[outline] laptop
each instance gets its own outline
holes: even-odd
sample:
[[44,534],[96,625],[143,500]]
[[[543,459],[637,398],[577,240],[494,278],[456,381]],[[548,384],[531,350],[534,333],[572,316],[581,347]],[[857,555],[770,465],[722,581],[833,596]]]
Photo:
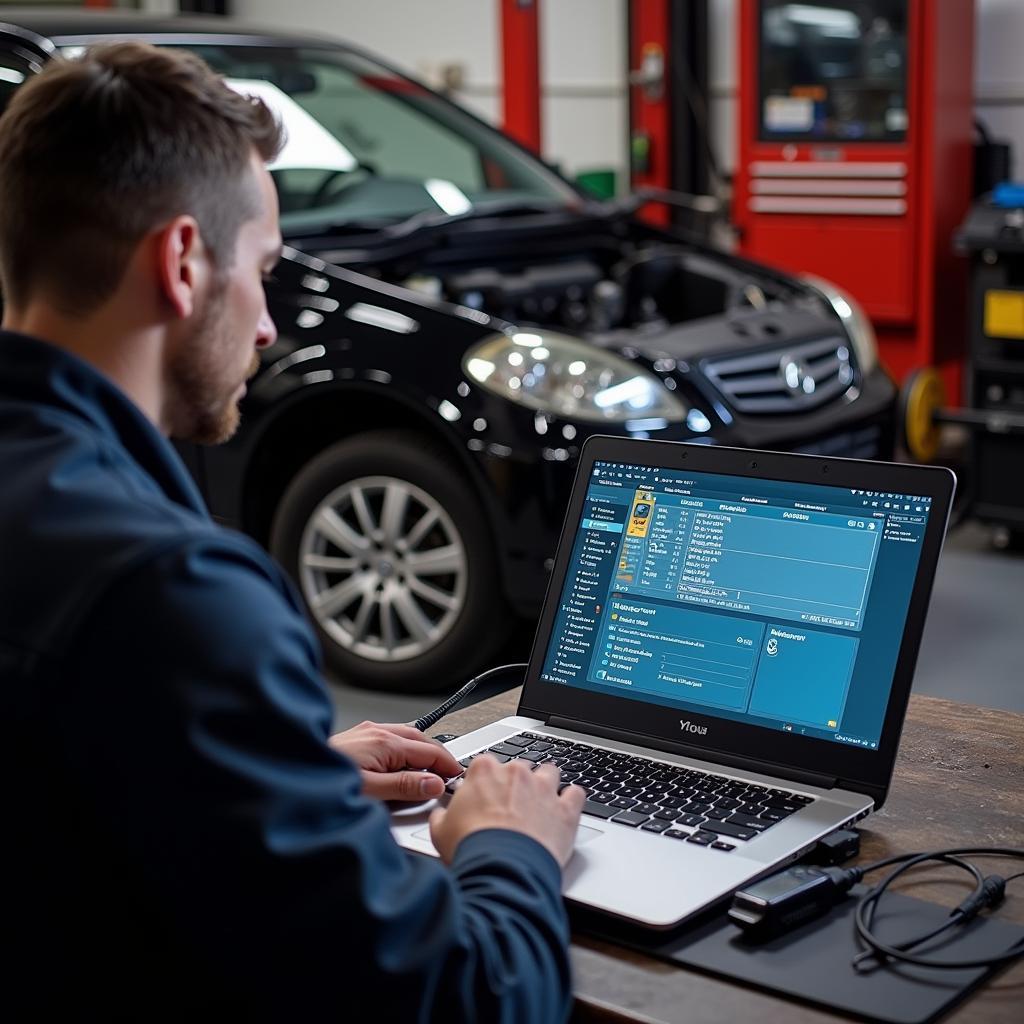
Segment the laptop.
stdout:
[[[517,712],[447,744],[464,766],[484,751],[501,760],[551,761],[589,793],[572,857],[563,875],[566,899],[652,928],[670,928],[813,848],[818,839],[882,807],[889,786],[956,477],[947,469],[597,436],[588,439],[581,457]],[[394,834],[404,848],[436,856],[426,824],[431,804],[399,810],[392,819]]]

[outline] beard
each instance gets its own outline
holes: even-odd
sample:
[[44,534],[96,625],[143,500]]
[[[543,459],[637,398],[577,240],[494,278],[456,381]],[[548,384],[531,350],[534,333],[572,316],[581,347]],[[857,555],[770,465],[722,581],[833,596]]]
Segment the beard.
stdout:
[[225,366],[234,365],[233,347],[238,343],[231,338],[231,326],[224,314],[225,302],[223,290],[215,285],[211,290],[205,308],[199,312],[195,328],[189,339],[176,350],[168,365],[168,405],[173,426],[170,434],[177,439],[204,445],[217,445],[225,442],[233,436],[239,426],[240,412],[234,397],[240,386],[258,371],[261,361],[255,350],[244,378],[225,380]]

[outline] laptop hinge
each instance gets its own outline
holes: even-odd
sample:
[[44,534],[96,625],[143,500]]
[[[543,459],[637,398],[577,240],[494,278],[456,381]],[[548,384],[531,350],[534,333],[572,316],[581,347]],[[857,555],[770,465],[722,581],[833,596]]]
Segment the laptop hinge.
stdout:
[[548,726],[605,738],[702,760],[764,775],[773,775],[795,782],[824,789],[834,789],[838,783],[836,777],[724,753],[719,751],[647,736],[558,716],[551,716],[545,719]]

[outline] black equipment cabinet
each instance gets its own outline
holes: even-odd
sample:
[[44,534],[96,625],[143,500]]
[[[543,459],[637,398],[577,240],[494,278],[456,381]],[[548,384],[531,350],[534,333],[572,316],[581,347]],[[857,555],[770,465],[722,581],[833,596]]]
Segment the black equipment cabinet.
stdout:
[[973,491],[970,512],[978,519],[1007,527],[1015,533],[1024,530],[1024,189],[1016,188],[1009,198],[996,203],[987,198],[975,204],[957,234],[957,247],[971,262],[969,344],[965,377],[965,408],[943,419],[959,422],[972,428]]

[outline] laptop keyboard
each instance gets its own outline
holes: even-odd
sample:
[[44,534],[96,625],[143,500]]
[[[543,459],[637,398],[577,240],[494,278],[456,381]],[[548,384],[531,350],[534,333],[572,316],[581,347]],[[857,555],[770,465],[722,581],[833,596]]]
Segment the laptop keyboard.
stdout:
[[[582,813],[630,827],[722,851],[734,850],[738,842],[747,842],[814,801],[811,797],[594,746],[525,731],[460,761],[465,769],[476,756],[486,753],[502,762],[518,759],[533,764],[550,763],[560,767],[562,787],[576,783],[588,792]],[[454,791],[454,779],[449,784],[449,791]]]

